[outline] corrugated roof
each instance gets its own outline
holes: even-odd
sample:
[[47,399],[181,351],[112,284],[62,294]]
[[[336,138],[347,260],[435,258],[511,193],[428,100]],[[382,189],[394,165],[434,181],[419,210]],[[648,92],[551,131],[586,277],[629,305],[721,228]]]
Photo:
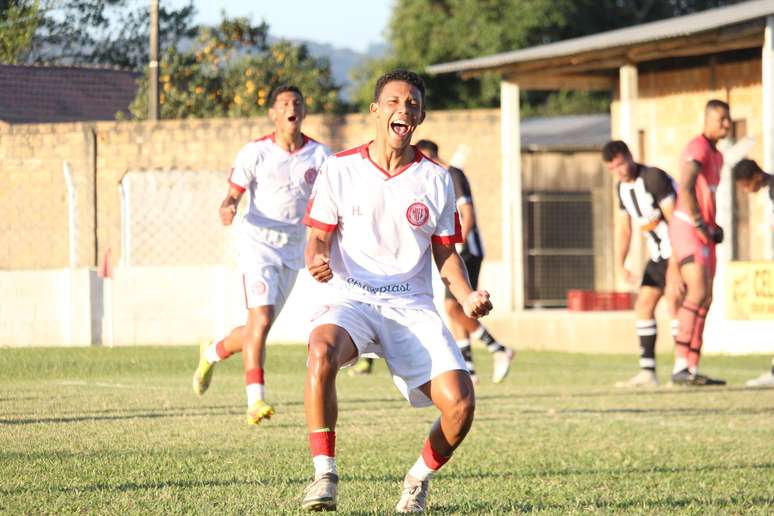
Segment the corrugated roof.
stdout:
[[635,26],[523,49],[481,57],[437,64],[427,67],[426,71],[433,74],[478,71],[496,68],[516,63],[573,55],[591,51],[628,46],[700,33],[765,17],[774,14],[774,0],[756,0],[726,7],[707,10],[702,12],[639,25]]
[[605,114],[583,115],[559,116],[527,118],[522,120],[520,127],[522,147],[527,150],[553,150],[586,148],[591,149],[601,148],[610,139],[611,131],[610,115]]
[[21,66],[0,64],[0,120],[9,124],[26,123],[45,123],[102,120],[114,120],[117,112],[127,113],[130,104],[136,95],[138,73],[124,70],[62,66]]

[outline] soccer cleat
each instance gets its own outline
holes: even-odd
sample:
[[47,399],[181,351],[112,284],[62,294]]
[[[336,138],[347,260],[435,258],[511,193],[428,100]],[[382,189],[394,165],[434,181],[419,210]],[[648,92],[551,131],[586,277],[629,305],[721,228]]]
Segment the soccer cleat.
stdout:
[[689,385],[696,386],[719,386],[726,385],[726,381],[721,379],[714,379],[701,374],[697,373],[693,374],[693,379]]
[[370,375],[372,372],[372,359],[364,358],[360,358],[353,366],[349,368],[348,375],[353,376]]
[[426,502],[429,486],[429,480],[420,481],[407,474],[404,480],[402,495],[395,509],[399,513],[413,513],[424,512],[426,506]]
[[274,412],[273,408],[263,400],[258,400],[247,410],[246,421],[248,425],[257,425],[264,419],[270,419]]
[[774,374],[771,372],[766,372],[757,378],[747,381],[746,384],[747,387],[774,387]]
[[514,351],[509,348],[505,348],[504,350],[493,353],[493,359],[494,363],[493,368],[493,374],[492,379],[494,383],[498,383],[502,382],[509,372],[514,355]]
[[325,473],[315,480],[306,488],[301,506],[303,510],[313,511],[336,510],[336,504],[338,477],[335,473]]
[[693,380],[693,374],[689,371],[690,370],[686,368],[672,374],[671,379],[671,383],[674,385],[691,385]]
[[617,388],[634,388],[653,387],[657,387],[659,384],[658,378],[654,370],[643,369],[627,381],[620,381],[615,384]]
[[210,345],[210,343],[204,342],[199,346],[199,362],[192,381],[194,391],[198,396],[202,396],[208,388],[211,382],[215,364],[208,362],[205,356],[206,351]]

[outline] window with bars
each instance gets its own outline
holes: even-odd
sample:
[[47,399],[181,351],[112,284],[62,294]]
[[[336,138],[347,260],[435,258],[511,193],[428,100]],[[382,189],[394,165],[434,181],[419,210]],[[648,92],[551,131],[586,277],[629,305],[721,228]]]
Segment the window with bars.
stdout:
[[592,201],[591,192],[566,192],[536,191],[526,195],[525,217],[526,252],[525,305],[531,308],[565,307],[567,291],[573,289],[593,290],[594,286],[594,251]]

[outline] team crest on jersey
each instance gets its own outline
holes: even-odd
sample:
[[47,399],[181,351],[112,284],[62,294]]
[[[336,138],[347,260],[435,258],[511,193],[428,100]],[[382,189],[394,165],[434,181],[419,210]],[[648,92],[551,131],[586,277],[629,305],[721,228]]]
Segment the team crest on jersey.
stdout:
[[315,180],[317,176],[317,170],[314,168],[308,168],[304,174],[304,179],[307,184],[314,184]]
[[409,206],[406,212],[406,217],[409,223],[414,226],[417,227],[424,225],[427,221],[429,217],[429,209],[423,202],[415,202]]
[[251,287],[251,293],[255,295],[262,295],[266,293],[267,289],[267,285],[264,281],[260,280],[257,280]]

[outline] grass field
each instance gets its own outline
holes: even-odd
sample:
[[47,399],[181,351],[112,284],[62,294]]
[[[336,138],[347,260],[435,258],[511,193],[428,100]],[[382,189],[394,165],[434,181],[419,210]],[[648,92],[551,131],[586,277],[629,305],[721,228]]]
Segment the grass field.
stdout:
[[[257,429],[243,424],[244,400],[240,357],[219,365],[210,391],[200,400],[192,394],[189,380],[197,359],[194,347],[97,349],[1,349],[0,359],[0,513],[297,513],[301,494],[312,473],[304,426],[302,390],[305,358],[304,346],[271,347],[267,372],[268,397],[279,413]],[[485,380],[492,366],[486,350],[475,349],[484,382],[478,388],[477,417],[470,435],[452,460],[432,482],[429,501],[433,513],[497,513],[512,512],[579,513],[769,513],[774,510],[774,390],[747,390],[738,386],[767,368],[768,357],[706,357],[706,371],[730,380],[731,387],[706,389],[666,388],[641,392],[620,391],[610,385],[636,371],[636,357],[523,352],[517,356],[513,372],[501,386]],[[402,477],[416,458],[435,413],[433,409],[412,410],[393,386],[383,363],[372,377],[339,377],[340,413],[337,444],[340,513],[388,514],[398,499]],[[664,381],[669,363],[659,364]]]

